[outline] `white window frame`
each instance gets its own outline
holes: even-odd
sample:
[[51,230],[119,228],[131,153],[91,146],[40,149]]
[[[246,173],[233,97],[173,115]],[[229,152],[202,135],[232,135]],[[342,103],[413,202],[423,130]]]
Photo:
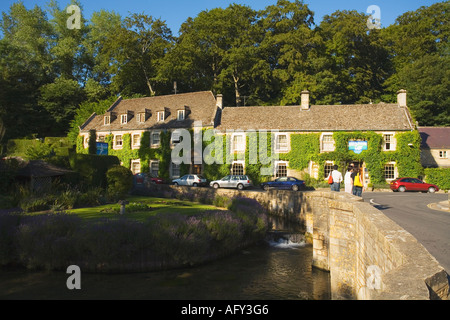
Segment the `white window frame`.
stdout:
[[[160,141],[161,137],[161,133],[158,131],[153,131],[152,133],[151,131],[150,144],[151,148],[158,148],[160,146],[161,140]],[[154,138],[153,140],[154,135],[157,136],[158,136],[158,143],[154,143]]]
[[[239,160],[241,161],[233,161],[232,164],[230,172],[231,175],[245,175],[245,161]],[[233,167],[237,164],[242,166],[242,174],[237,174],[233,171]]]
[[181,121],[185,120],[185,110],[178,110],[177,113],[177,121]]
[[446,150],[439,150],[439,159],[447,159],[448,157],[448,151]]
[[104,125],[110,125],[111,123],[111,117],[109,116],[104,116]]
[[284,165],[286,168],[286,177],[289,176],[289,162],[287,161],[275,161],[274,166],[274,177],[277,178],[281,177],[283,176],[278,176],[278,169],[280,165]]
[[[320,143],[320,147],[321,153],[330,152],[334,152],[336,147],[334,138],[333,137],[333,133],[329,132],[327,132],[321,134]],[[331,137],[331,140],[329,141],[325,141],[325,137]]]
[[[333,171],[334,161],[325,161],[324,166],[324,178],[328,178],[329,173]],[[326,169],[327,166],[331,166],[331,169],[327,174]]]
[[120,120],[121,124],[127,124],[128,120],[128,114],[121,114],[120,116]]
[[[133,175],[141,173],[141,166],[140,159],[134,159],[136,160],[131,160],[131,163],[130,168],[133,174]],[[135,165],[138,165],[138,170],[133,170]]]
[[[389,182],[395,180],[395,179],[398,175],[398,173],[396,163],[391,161],[384,164],[383,171],[383,175],[386,181]],[[387,165],[392,165],[393,167],[393,178],[386,178],[386,166],[389,166]]]
[[[132,148],[138,148],[140,147],[141,135],[140,133],[135,133],[133,134],[132,135]],[[137,135],[137,140],[136,138]]]
[[[290,148],[290,138],[288,133],[276,133],[274,138],[275,140],[275,152],[281,153],[285,153],[289,152]],[[280,136],[285,136],[286,138],[286,146],[281,148],[278,140]]]
[[[382,133],[383,139],[383,151],[396,151],[396,142],[395,133],[393,132],[384,132]],[[389,141],[385,138],[388,136],[390,136]],[[389,148],[388,150],[387,145],[389,142]]]
[[[237,153],[243,153],[245,152],[246,144],[246,137],[245,133],[241,132],[243,133],[236,133],[232,134],[231,138],[231,142],[232,146],[231,151]],[[235,143],[235,138],[237,137],[241,137],[242,139],[241,143],[237,145]]]
[[[176,165],[178,164],[171,163],[171,177],[173,178],[177,178],[181,177],[181,164]],[[178,172],[178,174],[176,174],[175,175],[174,170],[177,170]]]
[[158,112],[157,113],[157,122],[164,122],[165,120],[165,113],[164,111],[160,111]]
[[139,123],[143,123],[145,122],[146,114],[142,112],[140,113],[138,113],[137,116],[137,122]]
[[[151,160],[149,166],[149,172],[156,177],[158,177],[159,173],[159,160]],[[157,172],[155,173],[153,169],[153,164],[157,164],[158,168]]]
[[181,142],[181,132],[177,130],[175,130],[171,132],[171,145],[173,146]]
[[[122,134],[118,134],[114,136],[114,148],[117,149],[122,149],[123,147],[123,136]],[[120,137],[120,144],[118,144],[118,137]]]

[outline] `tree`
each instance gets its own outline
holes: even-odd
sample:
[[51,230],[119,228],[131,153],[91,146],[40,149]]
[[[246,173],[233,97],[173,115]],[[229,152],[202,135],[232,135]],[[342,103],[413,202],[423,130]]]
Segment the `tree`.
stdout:
[[385,48],[380,41],[380,30],[368,30],[367,23],[368,16],[354,11],[336,11],[335,13],[325,16],[317,31],[323,41],[321,70],[317,70],[316,79],[318,86],[321,90],[317,93],[319,101],[324,100],[330,103],[348,104],[355,103],[367,103],[373,100],[379,100],[383,90],[383,85],[390,72],[389,56]]
[[398,74],[398,78],[399,88],[405,88],[408,92],[408,105],[414,118],[422,126],[450,126],[450,98],[448,94],[450,91],[450,56],[440,56],[437,54],[430,54],[418,59],[413,63],[409,64],[402,68]]
[[83,40],[82,45],[85,49],[87,56],[91,60],[90,64],[92,67],[89,71],[88,78],[84,88],[88,101],[99,101],[105,99],[112,94],[111,84],[113,75],[117,74],[119,65],[116,59],[115,49],[109,43],[115,38],[115,31],[122,23],[122,19],[120,15],[116,13],[102,10],[98,12],[93,12],[89,26],[89,31]]
[[186,88],[200,88],[222,93],[233,92],[235,98],[233,104],[240,105],[242,98],[242,90],[245,90],[247,94],[251,92],[251,79],[260,70],[254,67],[259,63],[258,49],[261,33],[257,21],[257,12],[246,6],[233,4],[225,9],[219,8],[208,11],[202,11],[196,18],[187,20],[181,27],[181,34],[174,49],[167,55],[166,64],[167,74],[175,80],[181,78],[179,82]]
[[79,105],[84,99],[83,92],[77,81],[63,78],[56,78],[54,82],[42,86],[40,89],[39,105],[43,107],[49,114],[53,118],[46,122],[49,127],[48,130],[51,134],[58,136],[62,134],[67,134],[70,121],[72,120]]
[[385,100],[388,101],[394,97],[397,90],[401,88],[408,89],[408,104],[415,119],[422,126],[449,125],[449,112],[448,108],[449,102],[448,94],[449,90],[449,49],[448,40],[450,32],[449,15],[450,1],[444,1],[427,7],[422,7],[415,11],[407,12],[396,19],[396,23],[383,30],[382,37],[385,46],[389,51],[394,70],[390,77],[385,83]]
[[158,69],[164,56],[170,47],[173,40],[172,35],[170,30],[163,21],[144,14],[132,14],[123,21],[122,25],[118,26],[114,33],[114,37],[109,38],[106,45],[113,54],[118,64],[117,74],[113,77],[113,85],[116,92],[120,92],[124,95],[131,95],[137,93],[152,96],[157,95],[158,85]]
[[[299,102],[301,90],[311,87],[311,51],[316,47],[312,25],[314,24],[313,13],[306,4],[297,0],[293,2],[285,0],[279,0],[276,5],[269,6],[261,12],[261,24],[264,31],[264,37],[261,43],[261,48],[265,61],[268,61],[273,79],[272,84],[275,90],[269,94],[278,98],[278,103],[287,104]],[[301,84],[299,89],[297,85],[299,81]]]
[[[81,83],[85,83],[90,69],[92,68],[90,60],[82,43],[88,32],[88,28],[85,20],[81,14],[80,29],[76,28],[71,29],[67,27],[67,20],[69,16],[65,9],[61,10],[55,0],[50,0],[48,7],[50,13],[53,18],[50,22],[53,30],[53,36],[49,42],[53,65],[53,69],[58,76],[70,80],[75,80]],[[72,0],[71,4],[76,5],[82,10],[81,4],[76,0]]]
[[24,137],[34,134],[45,135],[45,124],[48,119],[48,113],[37,106],[39,87],[51,81],[53,77],[51,57],[49,50],[49,40],[52,35],[52,30],[45,13],[37,6],[30,10],[26,9],[22,2],[12,4],[9,13],[3,12],[0,27],[3,37],[0,41],[0,115],[5,125],[5,140],[13,138]]

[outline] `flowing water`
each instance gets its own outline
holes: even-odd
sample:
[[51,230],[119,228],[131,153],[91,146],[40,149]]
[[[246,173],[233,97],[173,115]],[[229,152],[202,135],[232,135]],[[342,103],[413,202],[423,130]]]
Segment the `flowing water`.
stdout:
[[271,233],[264,243],[250,247],[232,256],[197,267],[160,272],[127,274],[90,274],[81,272],[81,290],[67,290],[66,281],[70,275],[63,272],[0,271],[0,299],[107,299],[191,300],[331,300],[329,274],[311,267],[312,253],[312,246],[305,243],[299,234],[278,230]]

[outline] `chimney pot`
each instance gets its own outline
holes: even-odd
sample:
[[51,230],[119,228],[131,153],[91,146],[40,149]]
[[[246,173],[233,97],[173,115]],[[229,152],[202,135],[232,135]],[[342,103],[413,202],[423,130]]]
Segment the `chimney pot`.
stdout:
[[221,109],[223,109],[223,96],[222,94],[218,94],[216,98],[216,106]]
[[309,96],[309,91],[305,90],[301,92],[301,109],[304,110],[308,110],[310,109]]
[[403,89],[397,92],[397,102],[400,108],[401,107],[406,107],[407,105],[407,91]]

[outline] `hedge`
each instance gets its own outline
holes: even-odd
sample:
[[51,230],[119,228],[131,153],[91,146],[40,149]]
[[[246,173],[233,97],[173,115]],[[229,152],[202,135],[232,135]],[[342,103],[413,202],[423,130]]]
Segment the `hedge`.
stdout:
[[71,168],[79,173],[83,179],[89,186],[96,187],[107,187],[106,174],[107,170],[114,165],[120,165],[119,159],[115,156],[106,156],[83,154],[74,154],[69,155],[69,160]]
[[425,172],[425,180],[427,183],[436,184],[440,189],[445,190],[450,190],[450,168],[428,168],[424,170]]

